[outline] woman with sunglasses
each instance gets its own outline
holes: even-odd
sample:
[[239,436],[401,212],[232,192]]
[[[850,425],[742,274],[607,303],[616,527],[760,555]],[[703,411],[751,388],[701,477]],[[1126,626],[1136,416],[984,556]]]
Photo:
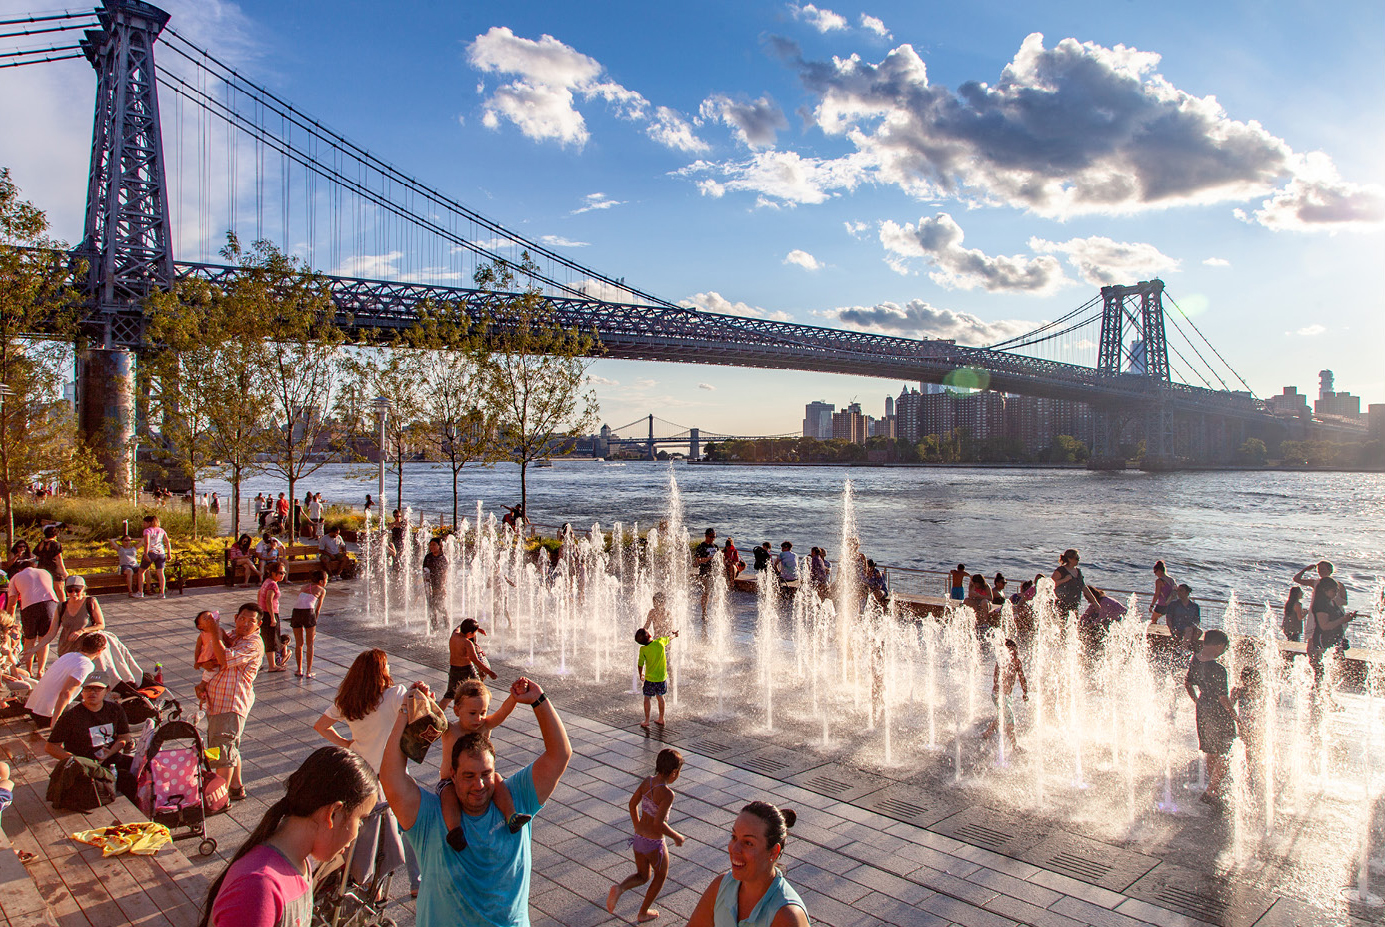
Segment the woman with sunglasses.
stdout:
[[57,639],[59,656],[76,649],[79,638],[85,633],[92,630],[105,630],[104,616],[98,601],[87,595],[86,582],[82,576],[69,575],[64,582],[65,599],[59,612],[57,622]]

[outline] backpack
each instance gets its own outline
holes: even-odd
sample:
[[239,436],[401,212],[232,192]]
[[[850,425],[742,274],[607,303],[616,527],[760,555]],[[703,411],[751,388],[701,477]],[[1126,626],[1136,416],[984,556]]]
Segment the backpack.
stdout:
[[88,812],[114,801],[116,776],[115,771],[83,757],[70,756],[59,764],[52,772],[45,798],[58,809],[82,812]]

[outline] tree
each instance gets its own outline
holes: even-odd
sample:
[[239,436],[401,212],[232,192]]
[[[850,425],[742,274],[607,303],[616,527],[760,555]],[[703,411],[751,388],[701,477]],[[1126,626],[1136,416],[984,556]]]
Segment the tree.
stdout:
[[[348,423],[349,430],[362,438],[369,436],[378,444],[380,438],[373,426],[377,413],[374,404],[375,397],[382,397],[390,402],[385,421],[384,445],[379,449],[385,460],[392,462],[396,478],[395,506],[402,509],[404,462],[415,454],[422,442],[424,385],[421,353],[396,338],[359,352],[344,363],[346,379],[351,386],[343,389],[338,402],[338,419]],[[380,505],[383,512],[386,503],[381,498]]]
[[1266,463],[1268,456],[1268,450],[1263,440],[1253,437],[1245,440],[1238,450],[1237,457],[1242,463],[1253,466],[1262,466]]
[[417,353],[422,382],[426,384],[421,405],[423,424],[420,431],[432,455],[448,461],[452,482],[452,513],[454,526],[459,524],[459,480],[462,469],[469,462],[488,462],[495,454],[495,422],[483,396],[484,378],[482,374],[486,357],[483,326],[473,326],[467,314],[454,305],[421,312],[419,322],[404,334],[404,339]]
[[300,260],[284,253],[269,241],[260,240],[244,251],[234,233],[229,233],[221,255],[240,271],[222,291],[223,313],[255,328],[247,340],[254,350],[250,361],[262,374],[266,402],[263,411],[267,427],[264,468],[286,479],[291,503],[296,504],[296,484],[325,465],[329,458],[317,451],[330,435],[331,424],[325,412],[331,407],[338,376],[338,353],[346,337],[336,323],[336,311],[327,283]]
[[[533,461],[562,453],[561,440],[576,437],[595,424],[598,408],[594,391],[586,388],[587,356],[599,348],[596,339],[573,328],[564,328],[536,288],[515,293],[517,278],[514,266],[498,261],[478,269],[474,277],[478,288],[493,294],[486,343],[489,353],[481,367],[483,404],[494,414],[499,456],[516,462],[520,468],[520,501],[527,513],[527,468]],[[532,275],[534,267],[526,251],[518,271]]]
[[1090,455],[1087,445],[1078,439],[1068,435],[1059,435],[1055,439],[1048,452],[1048,458],[1051,462],[1060,463],[1078,463],[1085,462]]
[[220,382],[224,374],[221,353],[222,339],[235,338],[242,333],[228,330],[212,288],[203,281],[184,281],[169,291],[152,295],[146,302],[146,352],[139,369],[139,379],[149,405],[150,421],[158,421],[165,457],[175,470],[189,479],[193,540],[197,539],[197,484],[200,477],[212,475],[215,465],[211,437],[216,427],[212,407],[225,396]]
[[14,541],[13,498],[15,486],[27,487],[37,474],[69,456],[74,445],[75,429],[59,391],[70,356],[69,345],[77,333],[79,293],[70,285],[74,275],[62,243],[49,237],[46,214],[20,197],[7,169],[0,169],[0,494],[3,498],[7,545]]

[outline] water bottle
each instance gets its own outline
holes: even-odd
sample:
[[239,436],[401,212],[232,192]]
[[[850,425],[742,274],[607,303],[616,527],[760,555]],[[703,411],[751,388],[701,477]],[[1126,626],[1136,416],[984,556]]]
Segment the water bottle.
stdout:
[[163,668],[161,662],[156,662],[155,667],[154,680],[156,684],[161,685],[163,684]]

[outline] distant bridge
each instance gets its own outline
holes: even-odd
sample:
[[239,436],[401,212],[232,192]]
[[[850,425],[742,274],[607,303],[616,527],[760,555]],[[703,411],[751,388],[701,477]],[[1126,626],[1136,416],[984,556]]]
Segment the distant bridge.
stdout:
[[[687,447],[690,459],[700,459],[703,441],[718,442],[744,440],[752,441],[799,437],[798,433],[766,436],[737,436],[704,431],[698,428],[679,425],[650,414],[645,417],[616,428],[602,426],[601,437],[609,449],[617,450],[636,450],[653,460],[660,448]],[[647,434],[635,435],[636,430],[647,426]]]

